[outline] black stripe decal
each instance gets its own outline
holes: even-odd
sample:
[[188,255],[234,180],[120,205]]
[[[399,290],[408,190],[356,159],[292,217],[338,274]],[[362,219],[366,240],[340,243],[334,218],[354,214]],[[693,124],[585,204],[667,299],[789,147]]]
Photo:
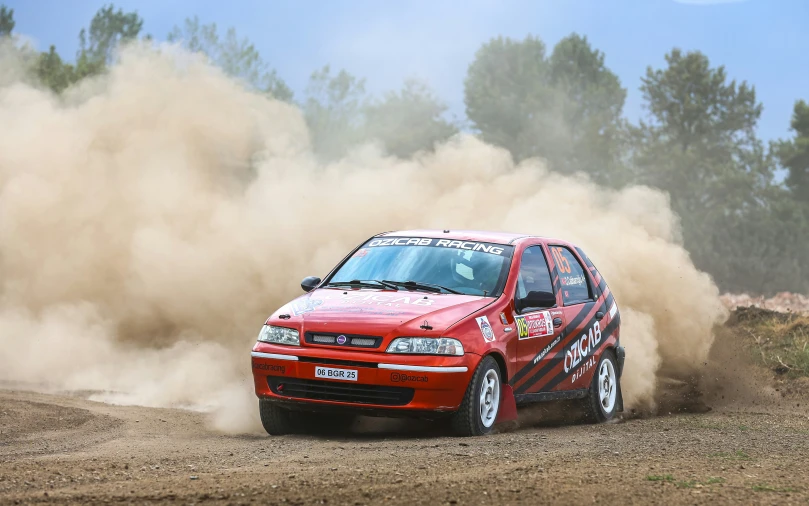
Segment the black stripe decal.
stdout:
[[[560,354],[557,350],[548,353],[555,355],[548,364],[535,373],[526,383],[517,388],[516,392],[520,394],[547,374],[554,366],[558,364],[560,358],[564,359],[564,353]],[[591,302],[584,304],[583,308],[569,324],[565,327],[561,333],[560,345],[564,341],[567,336],[578,328],[590,312],[596,303]],[[512,385],[516,384],[521,378],[525,376],[537,365],[532,362],[540,355],[537,354],[534,359],[515,375],[512,381]],[[595,320],[593,316],[591,323]]]
[[[612,334],[618,327],[620,324],[620,318],[618,314],[607,326],[602,333],[602,339],[596,347],[591,356],[595,356],[602,346],[608,341]],[[574,372],[576,368],[572,368],[570,371],[566,372],[563,371],[550,381],[543,389],[543,391],[550,391],[560,383],[569,377]]]

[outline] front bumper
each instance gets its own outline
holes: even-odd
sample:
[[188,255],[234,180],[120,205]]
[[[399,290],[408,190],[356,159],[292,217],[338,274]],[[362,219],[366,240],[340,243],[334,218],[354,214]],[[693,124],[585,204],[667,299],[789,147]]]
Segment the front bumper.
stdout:
[[[461,403],[468,384],[480,357],[469,353],[459,357],[404,355],[356,351],[341,351],[304,347],[299,348],[259,343],[253,349],[251,356],[256,395],[295,407],[312,410],[337,408],[394,415],[398,413],[403,415],[427,412],[449,412],[457,410]],[[356,371],[356,381],[327,379],[315,376],[318,367]]]

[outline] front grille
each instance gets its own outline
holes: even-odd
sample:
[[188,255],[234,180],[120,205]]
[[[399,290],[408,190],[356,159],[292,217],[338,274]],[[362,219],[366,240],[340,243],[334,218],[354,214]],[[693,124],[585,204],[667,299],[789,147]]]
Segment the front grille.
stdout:
[[382,337],[356,335],[335,333],[320,333],[306,332],[304,338],[306,343],[351,347],[370,348],[377,348],[382,342]]
[[334,401],[361,404],[369,404],[393,406],[399,406],[408,404],[414,396],[414,389],[410,388],[355,384],[293,378],[285,378],[268,376],[268,385],[273,393],[287,397],[316,400]]
[[300,356],[298,361],[303,362],[327,365],[347,366],[354,367],[378,368],[378,363],[365,362],[359,361],[354,361],[324,358],[310,357]]

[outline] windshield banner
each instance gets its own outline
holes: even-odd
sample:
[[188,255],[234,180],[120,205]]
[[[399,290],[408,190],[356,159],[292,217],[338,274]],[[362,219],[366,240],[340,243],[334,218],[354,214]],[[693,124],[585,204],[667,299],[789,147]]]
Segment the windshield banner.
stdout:
[[428,246],[449,248],[462,250],[479,251],[496,255],[502,255],[511,251],[511,246],[471,241],[448,240],[444,239],[418,238],[396,237],[380,238],[372,240],[363,247],[402,246]]

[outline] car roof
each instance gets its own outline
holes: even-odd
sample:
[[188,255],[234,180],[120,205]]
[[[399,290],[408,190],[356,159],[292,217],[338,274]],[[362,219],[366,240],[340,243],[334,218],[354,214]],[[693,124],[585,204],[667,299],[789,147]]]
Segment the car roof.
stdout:
[[[501,244],[513,244],[522,239],[536,238],[543,239],[550,239],[546,237],[533,236],[526,234],[521,234],[501,232],[468,230],[442,230],[416,229],[414,230],[406,230],[385,232],[377,235],[379,236],[402,237],[419,237],[482,242]],[[567,244],[567,241],[556,241],[558,242]]]

